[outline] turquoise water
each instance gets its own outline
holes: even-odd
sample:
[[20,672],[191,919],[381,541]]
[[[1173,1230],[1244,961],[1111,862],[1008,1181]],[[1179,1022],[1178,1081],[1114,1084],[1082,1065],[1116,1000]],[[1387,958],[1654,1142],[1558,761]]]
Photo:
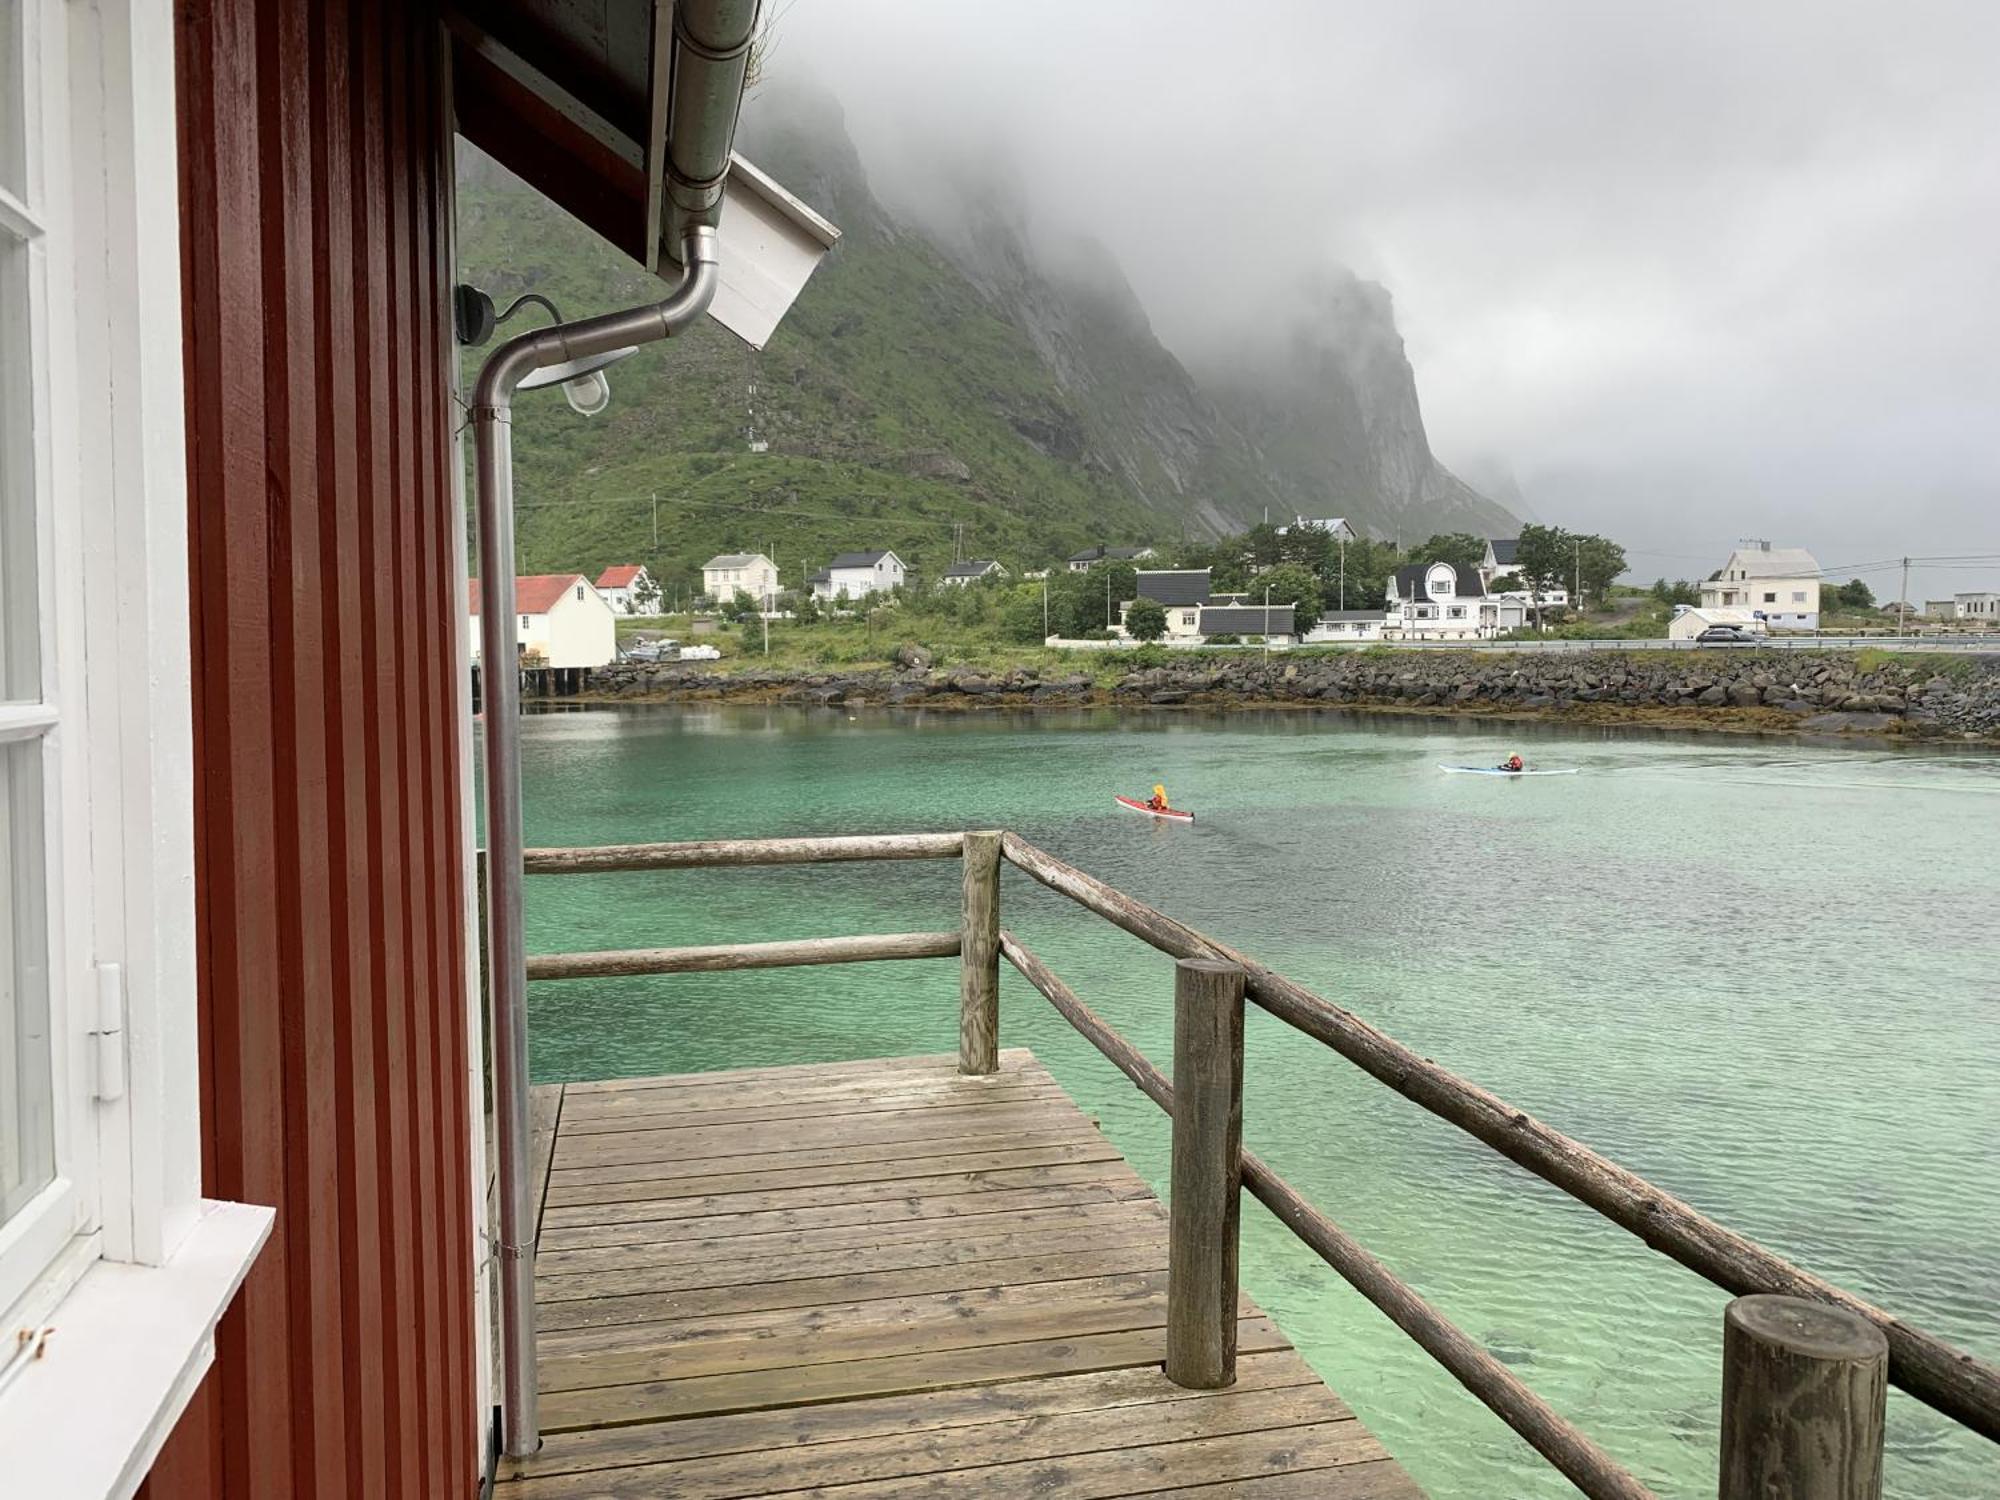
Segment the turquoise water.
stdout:
[[[546,714],[524,722],[527,835],[531,845],[1003,826],[1258,957],[1761,1241],[1987,1359],[1999,1359],[2000,928],[1992,897],[2000,758],[1726,739],[1674,739],[1296,714],[899,717],[788,710],[655,708]],[[1712,1496],[1723,1294],[1287,1028],[1251,1012],[1245,1134],[1292,1182],[1665,1496]],[[532,1068],[542,1081],[954,1049],[955,966],[921,963],[534,986]],[[1413,1345],[1246,1198],[1245,1284],[1434,1496],[1484,1500],[1574,1493]],[[528,882],[529,951],[650,946],[944,927],[956,923],[957,866],[923,863],[541,878]],[[1002,919],[1157,1063],[1170,1061],[1171,962],[1009,869]],[[1031,1046],[1156,1187],[1166,1176],[1166,1121],[1004,967],[1002,1044]],[[1912,1498],[2000,1494],[2000,1450],[1892,1393],[1887,1493]],[[1583,775],[1518,782],[1438,774],[1437,762],[1490,764],[1510,749]],[[1112,806],[1160,781],[1201,820],[1167,826]]]

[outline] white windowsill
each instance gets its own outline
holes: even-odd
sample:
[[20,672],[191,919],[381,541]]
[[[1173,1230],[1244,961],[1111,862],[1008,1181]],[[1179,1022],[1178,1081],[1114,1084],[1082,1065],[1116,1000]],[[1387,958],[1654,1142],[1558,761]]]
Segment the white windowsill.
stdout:
[[104,1261],[94,1263],[46,1320],[54,1329],[43,1354],[0,1394],[0,1441],[6,1493],[52,1500],[120,1500],[136,1491],[213,1359],[215,1326],[271,1232],[273,1209],[204,1200],[197,1223],[165,1266],[146,1266]]

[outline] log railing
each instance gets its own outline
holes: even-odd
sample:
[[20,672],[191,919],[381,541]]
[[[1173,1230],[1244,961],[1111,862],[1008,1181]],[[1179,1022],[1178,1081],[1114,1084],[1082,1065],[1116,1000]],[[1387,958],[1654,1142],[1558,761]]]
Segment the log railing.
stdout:
[[[1234,1378],[1235,1203],[1239,1184],[1584,1493],[1605,1500],[1645,1500],[1651,1491],[1255,1156],[1241,1147],[1241,1006],[1244,997],[1740,1299],[1731,1304],[1725,1342],[1722,1500],[1816,1496],[1853,1500],[1880,1494],[1883,1388],[1891,1383],[1978,1434],[2000,1442],[2000,1370],[1783,1259],[1599,1153],[1426,1058],[1323,997],[1009,833],[971,832],[526,850],[524,874],[959,857],[964,871],[958,930],[606,953],[530,956],[527,977],[542,980],[950,956],[961,958],[960,1071],[991,1074],[998,1061],[998,964],[1001,957],[1174,1122],[1167,1373],[1185,1385],[1219,1385]],[[1177,961],[1174,1076],[1188,1084],[1179,1107],[1174,1085],[999,922],[999,866],[1003,861]]]

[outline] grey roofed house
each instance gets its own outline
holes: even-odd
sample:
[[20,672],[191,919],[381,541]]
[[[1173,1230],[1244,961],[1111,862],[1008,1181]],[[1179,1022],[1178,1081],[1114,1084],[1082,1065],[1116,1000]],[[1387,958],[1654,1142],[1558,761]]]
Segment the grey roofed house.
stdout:
[[1497,566],[1509,568],[1515,565],[1517,561],[1518,537],[1509,539],[1488,539],[1488,545]]
[[1289,635],[1295,634],[1294,605],[1257,606],[1205,607],[1201,615],[1201,631],[1206,636],[1225,634]]
[[1153,554],[1154,550],[1150,547],[1109,547],[1101,545],[1070,555],[1069,563],[1087,563],[1101,561],[1133,561]]
[[830,572],[825,568],[812,574],[808,580],[808,585],[825,585],[831,583]]
[[1319,622],[1381,622],[1385,620],[1385,612],[1382,608],[1370,609],[1330,610],[1321,611],[1318,617]]
[[995,560],[964,560],[950,565],[941,576],[948,578],[978,578],[999,570],[1001,565]]
[[892,554],[887,548],[867,551],[845,552],[832,557],[827,569],[872,567],[882,559]]
[[1211,569],[1203,568],[1182,570],[1140,570],[1137,574],[1137,596],[1171,607],[1186,607],[1205,604],[1210,598]]
[[[1423,563],[1399,567],[1394,574],[1394,585],[1397,599],[1420,601],[1428,597],[1426,579],[1428,571],[1438,563]],[[1459,570],[1455,565],[1444,564],[1452,569],[1456,580],[1453,598],[1485,597],[1485,591],[1476,569]]]
[[747,567],[759,560],[761,554],[722,554],[712,558],[703,565],[703,570],[739,568]]

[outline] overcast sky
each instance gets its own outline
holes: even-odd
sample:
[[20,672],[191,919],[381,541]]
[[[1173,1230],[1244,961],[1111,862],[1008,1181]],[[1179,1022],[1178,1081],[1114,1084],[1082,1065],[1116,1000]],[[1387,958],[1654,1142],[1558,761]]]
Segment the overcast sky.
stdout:
[[[1031,185],[1043,229],[1089,231],[1117,254],[1167,344],[1197,368],[1205,350],[1282,315],[1282,291],[1314,263],[1342,262],[1393,293],[1436,452],[1476,482],[1510,470],[1535,517],[1624,539],[1638,575],[1701,576],[1746,535],[1809,548],[1828,569],[1894,557],[2000,553],[2000,2],[1761,0],[1645,6],[1550,0],[1304,0],[1219,6],[1182,0],[767,0],[779,17],[770,74],[812,73],[835,90],[882,196],[908,199],[940,157],[998,154]],[[1922,572],[1911,593],[2000,586],[2000,559],[1988,568]],[[1894,573],[1872,573],[1878,596],[1895,592]]]

